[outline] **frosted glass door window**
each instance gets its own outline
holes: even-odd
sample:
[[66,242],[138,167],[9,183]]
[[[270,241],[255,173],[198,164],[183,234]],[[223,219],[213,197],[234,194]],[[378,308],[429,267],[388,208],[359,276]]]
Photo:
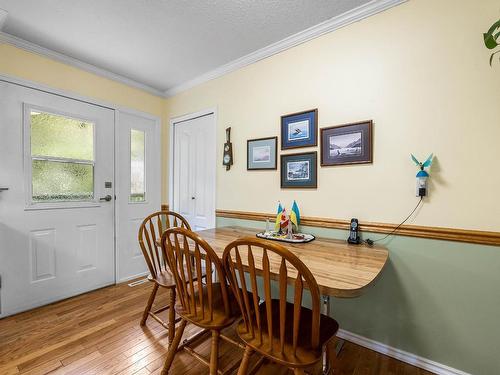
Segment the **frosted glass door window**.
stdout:
[[130,202],[145,202],[145,132],[131,128],[130,135],[130,157],[131,161],[130,166]]
[[31,201],[38,202],[88,201],[94,199],[94,123],[60,115],[30,110],[30,130],[32,169],[32,192]]

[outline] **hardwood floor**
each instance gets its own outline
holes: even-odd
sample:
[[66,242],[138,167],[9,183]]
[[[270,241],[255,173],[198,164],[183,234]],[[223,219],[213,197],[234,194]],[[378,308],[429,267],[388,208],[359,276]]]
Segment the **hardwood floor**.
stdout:
[[[0,320],[0,375],[27,374],[31,375],[54,374],[107,374],[136,375],[159,374],[166,355],[167,335],[164,328],[152,319],[148,320],[146,328],[139,327],[139,322],[152,286],[150,282],[130,288],[126,283],[105,288],[17,315]],[[430,373],[380,354],[347,342],[339,357],[335,374],[348,375],[374,374],[426,375]],[[171,370],[171,374],[200,374],[207,373],[207,369],[185,352],[176,356]],[[221,368],[228,368],[233,364],[240,361],[243,353],[230,344],[222,343],[220,353]],[[195,349],[208,357],[210,346],[210,340],[202,340]],[[198,329],[188,325],[186,336],[192,335]],[[166,303],[167,295],[162,295],[157,304]],[[225,333],[232,334],[233,330],[229,328]]]

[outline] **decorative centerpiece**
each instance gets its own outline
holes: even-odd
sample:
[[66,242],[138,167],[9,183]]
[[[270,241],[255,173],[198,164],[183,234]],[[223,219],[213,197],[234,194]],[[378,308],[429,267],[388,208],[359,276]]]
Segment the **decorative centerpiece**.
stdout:
[[300,214],[297,203],[294,201],[289,215],[284,207],[278,201],[277,215],[275,221],[275,226],[274,230],[270,230],[270,226],[269,219],[266,220],[266,230],[263,232],[257,233],[257,237],[272,240],[295,243],[304,243],[309,242],[315,239],[314,235],[301,233],[299,232]]

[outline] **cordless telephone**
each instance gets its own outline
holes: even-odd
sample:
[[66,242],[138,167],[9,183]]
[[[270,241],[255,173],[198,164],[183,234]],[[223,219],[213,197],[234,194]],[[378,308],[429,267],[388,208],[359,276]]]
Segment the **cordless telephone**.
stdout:
[[352,218],[350,224],[349,237],[347,241],[351,244],[358,244],[361,242],[358,231],[359,227],[358,223],[358,219]]

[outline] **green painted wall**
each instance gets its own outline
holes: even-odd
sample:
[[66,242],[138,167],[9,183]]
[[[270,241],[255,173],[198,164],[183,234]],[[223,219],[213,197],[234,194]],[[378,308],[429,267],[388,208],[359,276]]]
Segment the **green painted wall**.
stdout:
[[[388,345],[472,374],[483,375],[500,375],[500,247],[495,247],[398,236],[394,236],[382,243],[390,250],[390,259],[379,281],[361,297],[350,299],[332,298],[331,303],[332,315],[339,321],[341,328]],[[303,231],[317,236],[342,239],[347,238],[347,231],[307,227],[302,227]],[[217,218],[217,226],[236,225],[264,229],[264,222]],[[373,240],[382,236],[375,234],[366,234]]]

